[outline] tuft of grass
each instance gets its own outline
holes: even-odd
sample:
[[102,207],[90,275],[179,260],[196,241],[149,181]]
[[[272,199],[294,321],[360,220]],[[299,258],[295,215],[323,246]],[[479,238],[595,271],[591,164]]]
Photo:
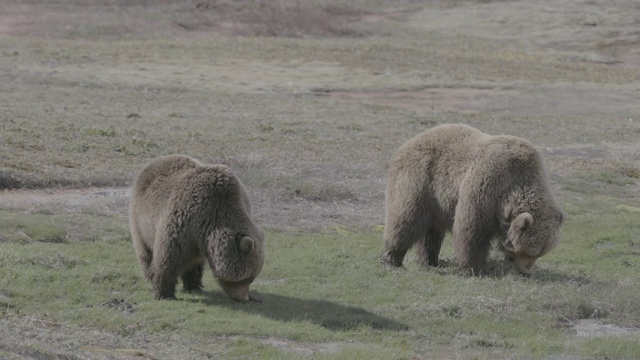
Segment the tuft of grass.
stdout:
[[619,359],[630,359],[637,358],[640,354],[640,343],[638,340],[638,336],[619,336],[617,337],[597,337],[581,340],[576,342],[575,346],[579,348],[582,356],[590,358]]
[[266,191],[275,192],[281,197],[285,199],[299,199],[307,201],[321,202],[348,201],[357,200],[357,196],[354,191],[345,185],[331,181],[325,181],[319,178],[310,178],[303,170],[299,170],[297,174],[275,174],[264,168],[252,168],[237,171],[244,180],[243,181],[249,186]]
[[2,215],[0,218],[0,240],[5,241],[25,243],[35,242],[56,243],[63,243],[67,242],[67,234],[63,227],[57,222],[60,218],[44,214],[36,214],[31,216],[27,216],[6,212],[0,212]]
[[625,176],[618,173],[606,172],[601,172],[592,175],[591,178],[597,181],[607,184],[621,186],[631,185],[636,183],[636,178]]
[[3,169],[1,170],[0,171],[0,190],[9,189],[13,189],[20,188],[22,185],[22,180],[20,179],[14,174]]
[[64,215],[56,214],[48,208],[43,208],[32,213],[25,213],[6,210],[0,210],[0,242],[9,242],[25,244],[36,242],[59,244],[68,244],[76,242],[102,242],[121,243],[130,241],[127,224],[118,219],[114,219],[101,215],[84,214]]
[[88,135],[93,136],[99,136],[112,138],[118,136],[118,134],[113,126],[109,126],[109,127],[105,129],[101,128],[91,128],[85,129],[85,131]]

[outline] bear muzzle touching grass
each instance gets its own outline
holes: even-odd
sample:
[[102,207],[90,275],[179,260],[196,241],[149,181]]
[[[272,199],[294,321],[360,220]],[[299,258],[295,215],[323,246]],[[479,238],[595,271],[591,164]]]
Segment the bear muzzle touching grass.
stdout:
[[175,299],[175,288],[180,277],[185,291],[197,291],[201,289],[205,263],[208,262],[220,286],[231,299],[242,302],[262,302],[249,292],[250,285],[259,274],[264,264],[264,233],[252,220],[250,203],[242,183],[225,165],[204,165],[188,156],[180,155],[159,157],[146,165],[137,177],[132,190],[129,216],[130,228],[133,244],[140,263],[142,275],[151,283],[155,297],[159,299]]
[[400,267],[408,250],[415,245],[421,265],[438,266],[438,256],[446,232],[451,231],[458,265],[462,270],[477,275],[485,272],[492,239],[497,238],[501,249],[521,273],[530,274],[537,259],[546,254],[558,244],[564,214],[556,204],[550,189],[548,177],[541,156],[531,143],[524,139],[512,136],[491,136],[469,126],[449,124],[435,127],[420,134],[404,143],[395,153],[390,164],[386,194],[386,222],[382,263]]

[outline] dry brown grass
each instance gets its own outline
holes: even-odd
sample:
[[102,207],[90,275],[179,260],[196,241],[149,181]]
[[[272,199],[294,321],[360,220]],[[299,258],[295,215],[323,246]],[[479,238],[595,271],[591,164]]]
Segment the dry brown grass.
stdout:
[[319,5],[301,1],[271,1],[267,0],[237,1],[209,1],[195,1],[185,7],[185,11],[189,12],[190,16],[175,22],[177,26],[185,30],[204,33],[249,36],[290,37],[346,37],[363,36],[363,32],[355,29],[351,24],[360,21],[368,12],[344,4],[336,5],[331,3]]
[[273,5],[274,1],[264,1],[251,8],[250,13],[242,20],[247,26],[250,31],[239,34],[246,35],[269,36],[302,37],[316,36],[320,37],[329,36],[361,36],[362,34],[351,27],[349,23],[358,20],[363,16],[364,12],[349,8],[332,6],[319,8],[303,4],[301,1],[293,6]]

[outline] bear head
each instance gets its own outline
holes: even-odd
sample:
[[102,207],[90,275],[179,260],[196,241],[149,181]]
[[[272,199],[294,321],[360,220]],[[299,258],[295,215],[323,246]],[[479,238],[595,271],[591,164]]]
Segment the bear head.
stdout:
[[559,243],[560,231],[564,216],[562,211],[553,204],[542,204],[544,201],[537,201],[537,206],[519,207],[508,207],[502,222],[501,248],[507,257],[514,261],[518,271],[526,275],[530,275],[537,259],[546,254]]
[[249,301],[262,302],[249,293],[249,287],[261,271],[264,264],[264,232],[249,221],[249,226],[232,228],[228,227],[218,227],[211,233],[207,246],[208,257],[212,271],[218,282],[226,294],[235,301],[244,302]]

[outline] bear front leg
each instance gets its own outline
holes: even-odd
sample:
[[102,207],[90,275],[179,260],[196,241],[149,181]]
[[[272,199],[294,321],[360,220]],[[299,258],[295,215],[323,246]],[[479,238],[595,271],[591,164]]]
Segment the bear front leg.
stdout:
[[459,268],[468,273],[475,276],[482,275],[485,270],[488,256],[491,248],[491,230],[487,229],[477,222],[471,221],[467,222],[457,221],[454,222],[453,233],[455,254],[458,262]]
[[[483,274],[485,272],[487,260],[490,248],[490,238],[478,234],[476,238],[462,236],[454,237],[454,246],[457,260],[460,269],[472,275],[478,276]],[[487,245],[480,245],[484,242],[489,244]]]
[[204,272],[204,261],[201,261],[189,268],[188,267],[181,277],[183,284],[183,291],[188,292],[196,292],[202,290],[203,287],[202,280]]

